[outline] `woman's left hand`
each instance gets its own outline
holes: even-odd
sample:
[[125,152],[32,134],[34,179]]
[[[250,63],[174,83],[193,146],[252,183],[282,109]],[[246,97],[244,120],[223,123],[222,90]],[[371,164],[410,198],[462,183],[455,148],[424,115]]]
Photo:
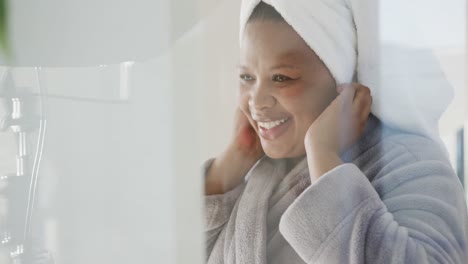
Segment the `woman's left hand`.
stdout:
[[338,86],[337,90],[339,94],[317,119],[312,123],[307,132],[304,141],[311,178],[315,180],[328,171],[341,164],[340,154],[341,154],[355,144],[364,131],[367,120],[371,110],[372,98],[369,88],[357,83],[353,83]]

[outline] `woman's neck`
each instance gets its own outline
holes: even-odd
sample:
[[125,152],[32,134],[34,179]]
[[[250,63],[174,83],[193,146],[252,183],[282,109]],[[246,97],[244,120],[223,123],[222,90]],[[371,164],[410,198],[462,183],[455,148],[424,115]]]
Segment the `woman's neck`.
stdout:
[[288,171],[290,171],[300,162],[304,159],[305,155],[301,156],[293,158],[287,158],[287,161]]

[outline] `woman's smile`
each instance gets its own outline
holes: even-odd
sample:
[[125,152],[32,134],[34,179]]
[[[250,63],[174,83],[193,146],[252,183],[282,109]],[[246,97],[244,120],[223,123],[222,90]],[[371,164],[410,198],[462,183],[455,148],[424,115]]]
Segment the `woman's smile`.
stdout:
[[282,135],[286,132],[291,123],[292,122],[290,122],[292,118],[284,118],[284,119],[268,122],[257,122],[258,126],[259,135],[263,138],[267,140],[272,140],[276,139]]

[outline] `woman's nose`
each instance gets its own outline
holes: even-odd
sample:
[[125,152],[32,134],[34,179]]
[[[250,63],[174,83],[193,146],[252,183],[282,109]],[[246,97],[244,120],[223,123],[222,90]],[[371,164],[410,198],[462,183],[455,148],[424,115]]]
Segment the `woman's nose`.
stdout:
[[250,95],[249,102],[249,106],[251,110],[261,111],[262,110],[273,107],[276,103],[276,99],[275,98],[271,92],[271,89],[270,89],[264,85],[260,84],[255,87],[255,88],[251,90]]

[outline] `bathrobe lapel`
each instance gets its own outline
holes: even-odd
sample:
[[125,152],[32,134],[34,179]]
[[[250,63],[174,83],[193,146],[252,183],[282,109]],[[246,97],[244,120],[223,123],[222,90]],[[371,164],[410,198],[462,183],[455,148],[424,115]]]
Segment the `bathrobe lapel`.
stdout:
[[248,183],[238,204],[235,225],[235,263],[240,264],[250,263],[255,264],[266,264],[267,260],[266,255],[267,223],[267,213],[269,206],[269,200],[274,189],[286,174],[286,161],[274,161],[264,156],[249,173],[248,178]]

